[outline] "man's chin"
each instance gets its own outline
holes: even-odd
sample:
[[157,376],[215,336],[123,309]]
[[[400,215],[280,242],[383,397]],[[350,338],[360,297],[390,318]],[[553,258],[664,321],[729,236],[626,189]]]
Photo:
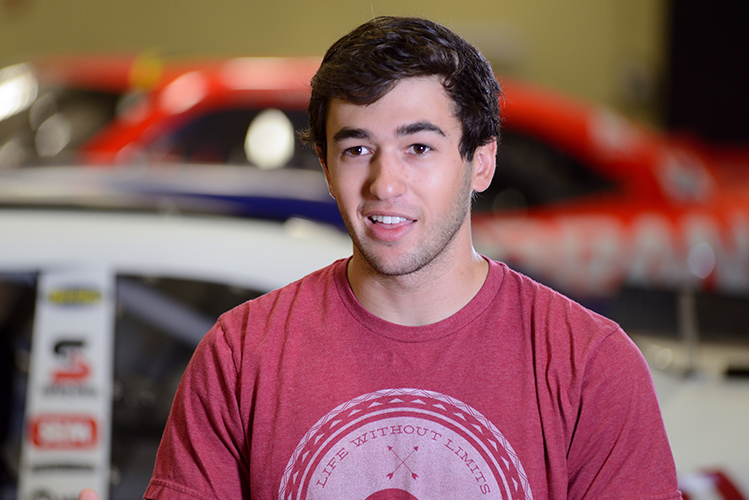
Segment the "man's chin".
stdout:
[[366,267],[369,268],[371,273],[387,277],[399,277],[411,275],[421,270],[429,263],[429,259],[420,259],[414,255],[401,255],[396,257],[379,255],[372,252],[360,252],[361,259],[366,263]]

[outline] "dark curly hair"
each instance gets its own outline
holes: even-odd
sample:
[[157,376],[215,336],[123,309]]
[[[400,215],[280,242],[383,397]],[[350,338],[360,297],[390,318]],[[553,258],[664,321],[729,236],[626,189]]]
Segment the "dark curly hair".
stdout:
[[331,99],[338,98],[351,103],[365,105],[374,103],[393,88],[401,79],[413,77],[442,76],[444,88],[454,104],[455,114],[462,124],[462,136],[459,151],[464,160],[471,161],[477,148],[499,137],[500,122],[499,103],[501,88],[489,64],[476,48],[447,28],[426,19],[387,16],[376,18],[356,28],[333,44],[325,55],[319,69],[311,82],[311,96],[308,109],[310,125],[301,135],[302,140],[310,146],[319,148],[324,158],[326,154],[326,120]]

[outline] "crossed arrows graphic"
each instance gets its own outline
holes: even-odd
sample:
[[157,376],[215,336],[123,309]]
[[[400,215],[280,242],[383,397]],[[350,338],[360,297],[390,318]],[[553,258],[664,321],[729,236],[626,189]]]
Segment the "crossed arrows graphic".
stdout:
[[404,466],[410,472],[413,479],[415,480],[419,477],[416,473],[415,474],[406,463],[406,462],[414,453],[418,451],[418,446],[415,446],[405,459],[401,459],[391,446],[387,446],[388,450],[397,458],[400,463],[397,466],[392,472],[386,475],[388,479],[392,479],[394,475],[401,466]]

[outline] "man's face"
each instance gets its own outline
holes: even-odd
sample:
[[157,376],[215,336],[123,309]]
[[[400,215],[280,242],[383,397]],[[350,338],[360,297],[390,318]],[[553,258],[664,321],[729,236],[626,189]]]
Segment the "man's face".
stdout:
[[461,123],[453,112],[453,106],[438,77],[404,79],[374,104],[363,106],[336,99],[331,101],[326,124],[327,154],[324,164],[330,191],[335,198],[354,244],[354,260],[381,274],[395,276],[410,274],[437,262],[448,263],[462,245],[470,246],[470,227],[468,223],[471,191],[486,189],[493,175],[495,142],[478,149],[474,159],[479,166],[464,161],[460,156],[459,145],[462,135]]

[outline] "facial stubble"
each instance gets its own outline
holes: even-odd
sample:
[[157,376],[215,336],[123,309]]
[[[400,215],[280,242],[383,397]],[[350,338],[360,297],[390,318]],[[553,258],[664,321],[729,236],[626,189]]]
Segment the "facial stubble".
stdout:
[[449,253],[449,248],[453,245],[460,230],[465,223],[471,204],[472,163],[467,163],[461,182],[461,186],[450,210],[446,215],[445,220],[434,229],[428,241],[422,241],[415,250],[399,257],[395,262],[390,262],[378,253],[376,246],[394,246],[399,242],[371,242],[365,237],[358,237],[349,218],[341,210],[341,215],[358,253],[362,256],[373,272],[383,276],[392,277],[404,276],[419,272],[442,261]]

